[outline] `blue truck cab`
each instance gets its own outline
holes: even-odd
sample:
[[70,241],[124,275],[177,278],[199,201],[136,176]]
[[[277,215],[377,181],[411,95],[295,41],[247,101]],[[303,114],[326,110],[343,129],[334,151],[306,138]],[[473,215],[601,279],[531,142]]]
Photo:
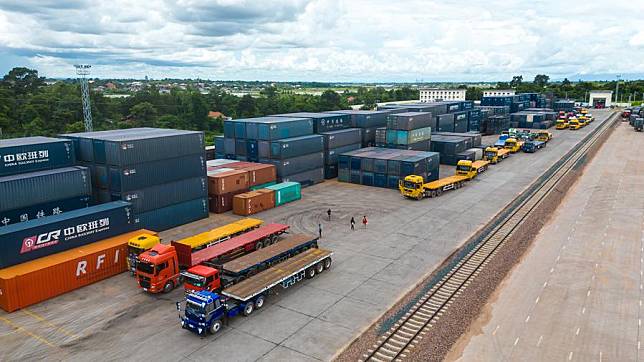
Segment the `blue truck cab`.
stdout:
[[545,142],[533,140],[531,141],[527,141],[523,143],[522,148],[523,152],[529,153],[533,153],[542,148],[545,147]]
[[503,148],[505,145],[505,141],[511,137],[507,134],[504,134],[500,135],[498,140],[495,142],[494,146]]

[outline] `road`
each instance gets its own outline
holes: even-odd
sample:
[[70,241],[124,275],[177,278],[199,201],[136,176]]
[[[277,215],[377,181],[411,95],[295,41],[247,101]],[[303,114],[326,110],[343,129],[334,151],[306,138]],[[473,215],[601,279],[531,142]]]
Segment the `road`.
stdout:
[[[179,289],[167,295],[150,296],[137,289],[133,278],[123,274],[12,314],[0,313],[0,360],[50,358],[73,360],[102,359],[125,359],[190,360],[213,359],[236,361],[272,360],[329,360],[376,320],[402,296],[422,280],[543,172],[609,115],[607,111],[595,111],[598,121],[579,131],[551,130],[556,135],[546,148],[534,154],[517,154],[490,169],[463,189],[447,193],[437,199],[415,201],[402,199],[397,191],[329,181],[304,189],[302,200],[256,215],[267,222],[281,222],[289,224],[295,232],[317,233],[318,222],[324,226],[321,246],[335,251],[334,264],[328,272],[268,299],[265,307],[250,318],[237,318],[218,335],[201,338],[179,328],[174,302],[182,297],[183,290]],[[230,222],[238,218],[228,212],[160,234],[166,242]],[[368,229],[349,230],[349,220],[353,215],[358,221],[365,214],[369,219]],[[453,174],[454,166],[441,166],[441,176]],[[332,221],[325,221],[327,208],[333,209]]]
[[642,359],[642,300],[644,265],[644,163],[641,158],[644,147],[644,135],[637,133],[626,123],[621,123],[586,168],[582,176],[569,192],[549,222],[536,238],[532,248],[494,295],[493,300],[484,307],[484,312],[470,328],[469,333],[461,338],[450,353],[448,360],[481,361],[516,360],[539,361],[629,361]]

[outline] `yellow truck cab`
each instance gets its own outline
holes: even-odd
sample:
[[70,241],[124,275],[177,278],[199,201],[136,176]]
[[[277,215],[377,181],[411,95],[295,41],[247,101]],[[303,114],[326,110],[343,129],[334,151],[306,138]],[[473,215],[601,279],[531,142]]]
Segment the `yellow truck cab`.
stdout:
[[580,113],[582,114],[586,114],[590,111],[586,108],[581,108]]
[[490,162],[485,160],[472,161],[470,160],[461,160],[457,162],[456,171],[455,175],[460,176],[465,176],[470,180],[474,178],[479,174],[485,172]]
[[510,138],[506,139],[504,148],[509,150],[511,153],[515,153],[521,150],[522,144],[523,146],[523,141],[520,141],[514,138]]
[[580,123],[581,126],[583,127],[587,125],[589,123],[586,116],[582,114],[583,115],[579,115],[577,118]]
[[501,161],[506,158],[510,155],[510,151],[508,149],[502,148],[492,147],[488,147],[485,149],[484,156],[484,160],[488,161],[492,164],[495,164]]
[[536,140],[546,143],[550,140],[551,140],[553,136],[551,132],[545,130],[541,130],[536,132]]
[[419,200],[425,197],[434,197],[439,196],[445,191],[461,188],[465,182],[474,178],[480,173],[484,172],[487,168],[489,161],[482,161],[460,160],[457,164],[454,176],[450,176],[426,183],[422,176],[412,175],[406,176],[403,180],[399,181],[399,188],[401,195],[405,197]]
[[420,200],[423,196],[423,188],[424,180],[422,176],[414,175],[408,175],[403,180],[399,181],[399,189],[401,193],[404,197],[418,199]]
[[156,245],[160,243],[160,239],[158,236],[146,233],[142,233],[128,240],[127,260],[128,268],[133,276],[136,272],[136,264],[138,260],[138,256],[142,253],[151,249]]
[[568,120],[565,118],[561,118],[556,121],[555,129],[566,129],[569,127]]
[[582,126],[579,121],[575,118],[571,118],[568,123],[569,125],[569,129],[572,130],[577,130],[581,128]]

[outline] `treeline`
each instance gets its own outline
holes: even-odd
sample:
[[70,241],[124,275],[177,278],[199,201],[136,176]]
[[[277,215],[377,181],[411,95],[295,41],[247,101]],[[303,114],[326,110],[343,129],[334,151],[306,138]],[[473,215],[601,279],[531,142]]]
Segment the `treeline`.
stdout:
[[[107,97],[93,91],[90,95],[94,130],[101,130],[140,127],[153,127],[201,130],[206,132],[208,142],[223,131],[223,119],[208,117],[209,111],[218,111],[227,117],[242,118],[303,111],[313,112],[346,109],[352,104],[367,103],[369,108],[375,107],[375,102],[398,100],[418,99],[418,92],[409,88],[386,90],[382,88],[360,88],[355,91],[347,91],[341,94],[331,90],[324,91],[321,95],[295,94],[272,87],[263,89],[258,98],[247,95],[239,97],[217,88],[212,88],[208,94],[203,94],[190,87],[186,90],[174,89],[169,93],[160,94],[153,85],[122,99]],[[53,136],[63,133],[84,131],[82,105],[79,83],[59,82],[46,86],[44,78],[39,76],[36,70],[25,68],[14,68],[0,81],[0,138],[6,138],[37,135]]]

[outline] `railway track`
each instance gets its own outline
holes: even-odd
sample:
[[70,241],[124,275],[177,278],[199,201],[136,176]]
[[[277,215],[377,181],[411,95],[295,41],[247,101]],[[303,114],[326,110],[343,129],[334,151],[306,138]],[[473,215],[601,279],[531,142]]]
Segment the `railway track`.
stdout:
[[449,268],[446,274],[431,287],[409,311],[405,314],[386,332],[378,340],[375,345],[365,353],[359,361],[379,362],[404,360],[432,326],[437,322],[449,307],[463,292],[479,273],[484,272],[485,267],[517,228],[571,169],[585,156],[587,152],[611,126],[616,118],[615,113],[585,137],[579,147],[570,151],[560,160],[549,169],[513,202],[500,217],[500,220],[489,229],[474,247],[457,262]]

